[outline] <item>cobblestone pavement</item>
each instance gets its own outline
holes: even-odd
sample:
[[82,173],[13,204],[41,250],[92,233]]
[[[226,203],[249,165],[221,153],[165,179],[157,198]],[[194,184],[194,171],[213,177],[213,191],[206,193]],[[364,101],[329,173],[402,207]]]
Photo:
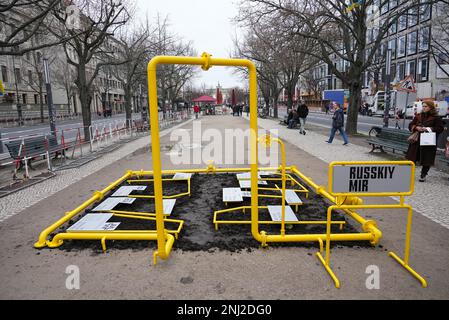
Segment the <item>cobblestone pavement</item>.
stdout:
[[[48,197],[74,183],[84,178],[114,162],[125,157],[139,149],[149,146],[151,137],[147,135],[124,145],[117,150],[101,157],[79,168],[71,169],[58,172],[57,176],[53,178],[19,191],[7,196],[0,198],[0,222],[1,222],[40,201]],[[164,136],[173,130],[193,120],[188,121],[164,130],[160,132],[160,136]]]
[[[287,129],[285,126],[278,124],[278,120],[262,119],[258,118],[258,125],[262,128],[268,130],[273,129],[277,129],[280,137],[308,153],[328,163],[335,161],[384,161],[386,157],[391,157],[391,155],[377,154],[368,153],[371,149],[366,143],[366,147],[349,143],[349,146],[342,146],[342,140],[337,135],[332,144],[325,143],[329,136],[327,136],[308,130],[306,135],[300,135],[298,130]],[[412,205],[415,210],[437,223],[449,229],[449,201],[448,197],[449,185],[448,174],[437,170],[433,167],[430,171],[426,183],[418,182],[421,167],[417,166],[415,174],[415,191],[413,195],[406,198],[406,203]],[[306,123],[306,129],[314,126]],[[397,196],[392,198],[398,200]]]

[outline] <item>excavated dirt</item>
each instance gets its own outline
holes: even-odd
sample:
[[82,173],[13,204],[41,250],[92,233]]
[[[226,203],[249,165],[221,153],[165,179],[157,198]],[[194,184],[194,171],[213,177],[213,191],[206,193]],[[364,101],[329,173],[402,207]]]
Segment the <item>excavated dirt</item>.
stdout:
[[[219,225],[217,232],[212,224],[214,211],[218,210],[246,205],[250,205],[250,198],[244,198],[243,202],[226,206],[222,200],[222,189],[229,187],[239,187],[238,181],[235,174],[226,173],[224,174],[196,174],[191,177],[191,197],[186,196],[177,199],[172,213],[169,218],[185,220],[183,228],[174,244],[173,248],[188,251],[224,250],[233,252],[243,250],[251,251],[252,248],[259,248],[261,244],[252,237],[250,224]],[[303,195],[299,195],[304,203],[296,214],[299,220],[325,220],[327,207],[331,204],[326,200],[311,191],[308,199]],[[146,230],[157,229],[154,221],[117,217],[113,217],[107,222],[121,222],[117,230]],[[130,249],[139,250],[149,248],[156,248],[156,241],[107,241],[107,249]],[[133,204],[119,204],[113,210],[145,212],[154,212],[154,199],[136,199]],[[101,246],[99,241],[81,241],[65,241],[60,250],[73,250],[92,249],[95,254],[101,252]],[[286,230],[286,234],[308,234],[325,233],[326,225],[291,225]],[[347,233],[360,232],[354,226],[355,222],[337,211],[333,213],[333,221],[347,221],[342,230],[337,226],[332,226],[332,233]],[[163,183],[164,195],[170,195],[187,192],[187,181],[171,181]],[[239,211],[232,213],[225,213],[219,216],[219,220],[250,220],[250,210],[246,210],[246,214]],[[269,247],[317,247],[317,243],[305,243],[270,243]],[[147,189],[143,191],[134,191],[131,195],[154,195],[152,183],[139,182],[132,185],[146,185]],[[332,246],[369,247],[369,242],[331,242]],[[270,234],[280,234],[280,225],[265,225],[258,227]],[[259,198],[259,205],[280,205],[280,199],[268,198]],[[259,213],[259,221],[270,221],[271,217],[266,209],[261,209]],[[89,213],[92,208],[88,208],[84,213],[61,228],[58,232],[62,232],[67,228],[83,217],[85,213]],[[172,223],[165,223],[167,229],[176,229],[178,224]],[[275,187],[276,182],[280,187],[280,181],[270,182],[267,187]],[[273,194],[273,191],[261,191],[260,194]],[[111,195],[120,186],[110,192]],[[301,179],[295,177],[298,181],[302,183]],[[127,185],[126,181],[121,185]],[[288,184],[287,188],[292,189]]]

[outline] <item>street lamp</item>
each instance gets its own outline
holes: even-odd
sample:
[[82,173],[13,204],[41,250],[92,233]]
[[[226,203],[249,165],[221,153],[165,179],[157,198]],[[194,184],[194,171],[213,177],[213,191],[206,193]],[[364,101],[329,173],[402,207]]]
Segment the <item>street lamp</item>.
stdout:
[[391,69],[392,49],[388,47],[386,54],[386,69],[385,90],[385,102],[384,119],[384,123],[383,127],[388,128],[389,124],[389,114],[391,95],[390,89],[391,75]]
[[56,138],[56,132],[54,116],[54,110],[52,94],[50,75],[48,64],[48,60],[49,59],[45,58],[43,60],[46,89],[47,95],[47,100],[49,116],[50,129],[52,136],[53,134]]

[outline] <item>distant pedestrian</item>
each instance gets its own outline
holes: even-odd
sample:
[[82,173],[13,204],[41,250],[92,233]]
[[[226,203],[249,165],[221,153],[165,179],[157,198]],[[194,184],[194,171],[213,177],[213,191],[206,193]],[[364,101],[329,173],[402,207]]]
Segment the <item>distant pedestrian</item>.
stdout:
[[306,104],[304,103],[300,103],[297,109],[297,112],[300,124],[300,134],[306,135],[305,126],[307,115],[308,117],[309,110]]
[[337,130],[339,131],[344,140],[343,146],[344,145],[348,145],[348,139],[346,134],[344,130],[344,111],[340,104],[338,103],[334,103],[334,109],[335,109],[333,117],[331,133],[329,138],[330,139],[325,142],[330,143],[332,143],[334,137]]
[[409,124],[409,130],[412,132],[419,132],[418,140],[414,143],[410,143],[406,155],[406,159],[415,162],[419,162],[422,167],[419,181],[424,182],[429,171],[430,167],[434,165],[435,161],[437,146],[420,146],[420,134],[424,132],[434,132],[437,134],[441,133],[444,129],[443,123],[435,107],[435,103],[432,101],[424,101],[422,105],[422,112],[416,115],[413,120]]
[[330,103],[327,103],[325,106],[325,114],[327,115],[329,112],[330,107]]
[[243,114],[243,105],[240,105],[239,108],[239,116],[242,116]]
[[296,111],[292,109],[292,115],[289,121],[288,126],[289,129],[293,129],[298,123],[299,121],[299,117],[297,111]]
[[246,112],[247,118],[249,116],[249,112],[250,110],[249,106],[247,106],[245,105]]
[[199,111],[200,110],[198,105],[195,105],[194,107],[195,119],[198,119]]

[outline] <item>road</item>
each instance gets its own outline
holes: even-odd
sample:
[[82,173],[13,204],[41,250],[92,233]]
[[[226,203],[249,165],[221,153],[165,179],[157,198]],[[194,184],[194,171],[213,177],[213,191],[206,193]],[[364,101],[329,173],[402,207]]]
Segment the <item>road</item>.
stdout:
[[[371,117],[359,115],[358,120],[357,129],[359,133],[368,133],[372,126],[383,126],[383,117]],[[332,121],[332,115],[323,113],[313,112],[309,112],[307,119],[307,123],[320,125],[330,128]],[[278,112],[280,119],[283,119],[286,114],[286,108],[280,108]],[[389,127],[394,129],[395,125],[395,120],[390,118],[389,123]],[[411,120],[406,118],[405,123],[406,128],[408,128],[408,125]],[[399,125],[403,128],[403,119],[400,119]],[[348,118],[345,114],[345,120]]]
[[[50,128],[48,122],[43,124],[35,125],[28,125],[17,127],[1,128],[1,138],[3,144],[12,139],[25,138],[31,136],[50,135]],[[82,137],[84,137],[82,119],[77,119],[75,120],[69,120],[56,123],[56,130],[58,134],[58,140],[60,140],[62,131],[64,131],[64,138],[66,142],[77,140],[78,128]],[[100,118],[92,120],[92,127],[98,126],[101,129],[105,124],[108,129],[110,123],[112,127],[117,123],[120,127],[125,120],[125,114],[118,114],[120,115],[115,115],[109,118]],[[133,114],[132,118],[135,119],[140,118],[140,114]],[[3,152],[6,153],[7,149],[3,145]]]

